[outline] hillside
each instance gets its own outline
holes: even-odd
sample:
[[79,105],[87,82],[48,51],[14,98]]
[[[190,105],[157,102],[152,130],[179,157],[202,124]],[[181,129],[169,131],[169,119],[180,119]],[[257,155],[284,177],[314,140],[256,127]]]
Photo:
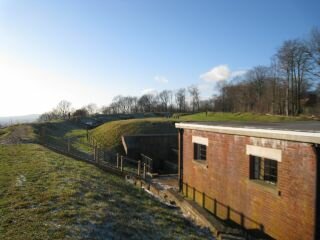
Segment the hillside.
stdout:
[[208,114],[204,113],[206,112],[200,112],[202,113],[188,114],[177,114],[173,116],[176,118],[176,121],[220,121],[253,122],[273,122],[292,121],[307,120],[311,120],[310,118],[303,116],[299,117],[295,117],[278,115],[265,114],[249,113],[238,113],[216,112],[208,112]]
[[210,112],[207,114],[203,111],[202,113],[190,114],[174,114],[172,118],[154,118],[136,119],[113,121],[104,124],[90,131],[90,135],[97,140],[98,144],[110,150],[118,151],[122,151],[121,142],[121,135],[161,133],[172,133],[177,131],[174,126],[175,122],[196,121],[224,121],[247,122],[276,122],[289,121],[310,120],[305,117],[290,117],[274,115],[247,113],[218,113]]
[[0,239],[82,239],[200,239],[210,239],[210,233],[195,226],[183,217],[178,210],[169,209],[140,189],[128,183],[124,179],[105,172],[92,165],[56,153],[36,144],[0,144]]
[[108,149],[112,150],[121,151],[121,135],[144,134],[150,134],[155,133],[153,134],[166,133],[173,133],[177,131],[174,126],[174,122],[165,118],[148,118],[146,119],[136,119],[116,121],[109,122],[102,125],[90,131],[90,135],[98,141],[98,143]]

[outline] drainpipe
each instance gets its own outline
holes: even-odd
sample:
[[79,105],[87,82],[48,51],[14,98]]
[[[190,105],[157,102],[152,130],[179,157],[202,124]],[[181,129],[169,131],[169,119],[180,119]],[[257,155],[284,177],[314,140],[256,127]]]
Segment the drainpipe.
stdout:
[[179,191],[181,192],[183,189],[183,137],[184,129],[180,128],[179,131],[178,144],[179,144],[178,161],[178,169],[179,187]]
[[314,151],[316,156],[316,177],[315,198],[315,221],[314,238],[315,240],[320,239],[320,188],[320,161],[320,145],[318,144],[313,144]]

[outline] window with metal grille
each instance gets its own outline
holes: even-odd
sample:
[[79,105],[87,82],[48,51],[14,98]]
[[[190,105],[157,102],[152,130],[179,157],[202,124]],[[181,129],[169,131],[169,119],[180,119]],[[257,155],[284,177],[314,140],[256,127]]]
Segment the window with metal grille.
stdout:
[[277,184],[277,178],[278,162],[275,160],[254,156],[250,156],[250,178],[253,179],[265,181],[265,182],[273,184]]
[[205,161],[206,159],[206,145],[198,144],[199,143],[194,143],[194,160],[198,160]]

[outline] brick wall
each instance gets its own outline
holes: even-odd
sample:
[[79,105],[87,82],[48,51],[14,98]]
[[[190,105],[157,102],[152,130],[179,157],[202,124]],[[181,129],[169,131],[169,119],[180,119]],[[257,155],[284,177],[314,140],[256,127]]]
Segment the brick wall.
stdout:
[[[314,239],[314,235],[316,168],[316,155],[311,144],[251,137],[232,135],[185,129],[183,139],[184,158],[183,175],[183,182],[205,193],[207,197],[205,205],[212,206],[209,200],[213,199],[226,206],[218,208],[217,214],[222,218],[228,218],[227,208],[230,207],[229,217],[236,222],[241,223],[247,228],[257,228],[261,223],[265,232],[276,239],[292,240],[297,239]],[[246,144],[278,149],[282,149],[282,161],[278,163],[278,179],[277,186],[259,183],[249,179],[249,157],[246,153]],[[203,164],[193,160],[193,152],[192,135],[206,137],[210,140],[207,150],[207,161]]]

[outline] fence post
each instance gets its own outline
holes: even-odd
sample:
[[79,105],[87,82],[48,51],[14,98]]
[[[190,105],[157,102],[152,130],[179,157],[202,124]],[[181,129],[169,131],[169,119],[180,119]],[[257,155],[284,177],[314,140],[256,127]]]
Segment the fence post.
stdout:
[[116,158],[117,164],[116,162],[116,167],[119,168],[119,153],[118,152]]
[[188,191],[189,189],[188,190],[188,186],[189,188],[188,183],[186,183],[186,197],[188,197]]
[[218,200],[214,199],[214,215],[217,215],[217,201]]
[[70,152],[70,138],[68,138],[67,144],[67,148],[69,154]]
[[244,220],[244,214],[242,213],[240,213],[241,221],[241,226],[244,227],[245,225],[245,221],[244,223],[245,218]]
[[141,161],[139,160],[138,162],[138,166],[137,173],[139,177],[140,175]]
[[195,187],[193,187],[193,201],[195,201]]
[[143,178],[146,179],[146,165],[144,162],[143,167]]
[[123,156],[121,156],[120,160],[120,164],[121,172],[123,172]]
[[203,191],[202,196],[202,207],[205,208],[205,194]]
[[229,221],[230,217],[230,206],[227,206],[227,218]]

